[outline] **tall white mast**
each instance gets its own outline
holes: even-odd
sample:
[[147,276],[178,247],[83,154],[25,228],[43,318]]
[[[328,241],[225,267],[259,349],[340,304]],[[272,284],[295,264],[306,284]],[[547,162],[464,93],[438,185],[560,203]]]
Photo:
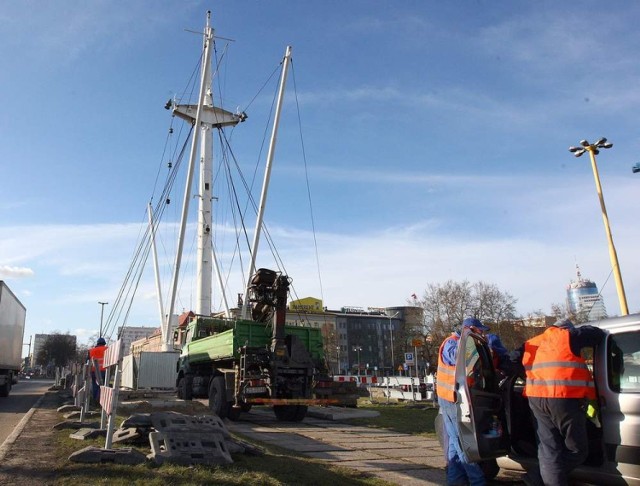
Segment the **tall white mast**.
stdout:
[[242,318],[249,319],[248,310],[249,301],[248,301],[250,281],[255,271],[255,265],[261,232],[268,189],[269,184],[273,158],[275,154],[275,148],[286,82],[289,65],[291,61],[291,46],[287,46],[284,58],[280,84],[276,108],[274,118],[274,122],[270,141],[264,178],[253,241],[251,251],[251,258],[248,276],[247,277],[247,287],[245,291],[242,312]]
[[174,310],[178,279],[185,234],[196,154],[200,132],[204,132],[200,148],[198,232],[198,276],[196,314],[211,315],[212,249],[211,239],[212,231],[211,205],[212,201],[212,128],[219,128],[238,124],[246,118],[246,114],[235,114],[213,106],[211,92],[211,54],[213,39],[213,30],[210,26],[210,12],[207,12],[207,21],[204,37],[204,55],[198,105],[173,105],[173,114],[195,125],[194,129],[184,198],[178,246],[170,296],[170,303],[166,324],[166,335],[163,327],[163,342],[169,350],[169,323]]

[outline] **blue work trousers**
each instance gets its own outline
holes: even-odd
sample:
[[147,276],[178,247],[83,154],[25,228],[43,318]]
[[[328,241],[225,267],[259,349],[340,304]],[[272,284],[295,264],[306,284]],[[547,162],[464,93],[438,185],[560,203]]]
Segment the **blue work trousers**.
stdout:
[[553,398],[529,397],[528,402],[536,421],[536,430],[538,442],[538,457],[540,474],[545,486],[567,486],[569,472],[585,461],[588,455],[588,438],[586,426],[586,413],[583,407],[584,400],[575,398]]
[[450,486],[456,486],[469,484],[471,486],[483,486],[486,484],[483,471],[478,464],[469,462],[461,448],[458,434],[457,421],[457,415],[455,403],[439,398],[438,401],[443,416],[444,428],[446,433],[445,441],[448,436],[448,443],[445,442],[445,456],[447,463],[447,484]]

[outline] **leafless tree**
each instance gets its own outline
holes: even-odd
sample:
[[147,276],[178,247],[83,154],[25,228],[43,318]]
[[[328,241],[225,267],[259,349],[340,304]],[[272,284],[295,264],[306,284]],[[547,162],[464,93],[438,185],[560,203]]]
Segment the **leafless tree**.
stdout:
[[516,316],[515,305],[517,301],[512,295],[499,289],[496,285],[480,281],[472,285],[467,281],[457,282],[450,280],[442,284],[429,284],[418,304],[424,308],[424,330],[427,346],[425,353],[431,356],[436,356],[438,347],[445,337],[458,327],[466,317],[476,317],[490,326],[498,328],[501,323],[514,320]]

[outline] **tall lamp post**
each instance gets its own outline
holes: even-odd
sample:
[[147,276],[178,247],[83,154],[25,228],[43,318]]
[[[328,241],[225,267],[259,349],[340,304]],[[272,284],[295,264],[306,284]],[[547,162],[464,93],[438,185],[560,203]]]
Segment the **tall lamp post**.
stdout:
[[599,148],[607,149],[611,148],[613,144],[603,137],[591,145],[587,140],[581,140],[579,147],[573,146],[568,149],[577,157],[582,156],[585,152],[589,152],[597,191],[601,208],[608,244],[611,263],[614,276],[622,315],[628,315],[628,309],[625,292],[617,256],[610,228],[598,172],[595,155],[599,154]]
[[360,351],[362,351],[362,346],[358,345],[353,347],[353,350],[357,352],[357,359],[358,367],[357,374],[359,377],[360,373],[360,363],[361,365],[360,358]]
[[336,347],[337,366],[337,373],[339,376],[341,370],[340,363],[340,347],[338,344]]
[[395,361],[394,359],[393,330],[392,319],[396,317],[400,314],[400,310],[392,316],[388,316],[389,318],[390,341],[391,357],[391,374],[394,374],[394,365]]
[[104,306],[108,304],[108,302],[98,302],[101,306],[101,310],[100,327],[99,336],[97,337],[102,337],[103,323]]

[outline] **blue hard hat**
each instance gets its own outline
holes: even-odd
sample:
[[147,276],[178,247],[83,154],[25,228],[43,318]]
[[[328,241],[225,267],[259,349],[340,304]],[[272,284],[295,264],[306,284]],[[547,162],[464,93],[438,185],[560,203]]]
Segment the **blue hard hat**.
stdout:
[[101,346],[106,345],[106,342],[104,338],[100,337],[97,341],[96,344],[97,346]]

